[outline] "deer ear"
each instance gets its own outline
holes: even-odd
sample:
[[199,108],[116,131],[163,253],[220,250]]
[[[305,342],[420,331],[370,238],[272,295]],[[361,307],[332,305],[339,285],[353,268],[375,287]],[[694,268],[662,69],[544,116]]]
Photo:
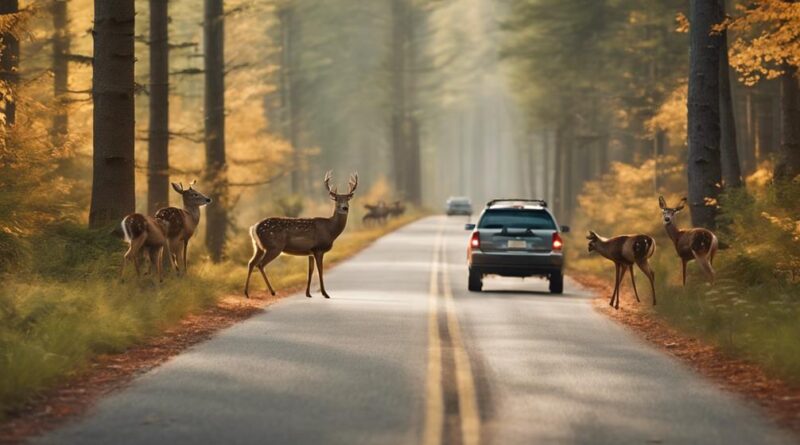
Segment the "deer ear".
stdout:
[[598,235],[593,231],[589,231],[588,234],[587,239],[590,240],[594,240],[598,239]]
[[687,202],[688,201],[686,197],[683,197],[680,202],[676,210],[681,211],[679,210],[683,210]]
[[193,187],[197,182],[197,181],[195,178],[190,184],[189,190],[190,189],[194,188]]
[[175,191],[180,194],[183,194],[184,192],[182,185],[179,185],[175,183],[171,183],[172,186]]
[[665,200],[663,196],[659,196],[659,205],[661,209],[665,209],[666,208],[666,204]]

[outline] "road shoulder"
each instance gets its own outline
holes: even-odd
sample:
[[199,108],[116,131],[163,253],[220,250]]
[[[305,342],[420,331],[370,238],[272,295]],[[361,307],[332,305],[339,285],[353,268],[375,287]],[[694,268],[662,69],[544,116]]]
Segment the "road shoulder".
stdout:
[[780,379],[770,376],[754,363],[731,357],[719,348],[680,332],[673,328],[664,321],[648,311],[649,306],[645,302],[637,304],[629,289],[623,288],[619,310],[615,310],[610,307],[607,300],[613,289],[611,283],[598,277],[587,275],[580,275],[571,277],[583,286],[594,292],[593,307],[599,312],[628,328],[645,340],[664,352],[678,359],[700,374],[726,389],[758,404],[781,426],[791,431],[800,439],[800,388],[795,387]]

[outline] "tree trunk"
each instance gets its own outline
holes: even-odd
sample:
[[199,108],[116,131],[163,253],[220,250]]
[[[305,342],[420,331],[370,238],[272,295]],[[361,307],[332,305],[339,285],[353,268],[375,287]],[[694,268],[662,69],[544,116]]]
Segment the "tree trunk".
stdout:
[[772,87],[771,81],[766,82],[762,82],[758,85],[758,89],[756,107],[756,124],[757,162],[761,162],[769,160],[774,151],[774,130],[773,126],[774,114]]
[[784,73],[781,77],[782,89],[781,102],[783,126],[782,139],[775,166],[774,176],[776,180],[791,180],[800,174],[800,90],[798,86],[797,68],[788,64],[783,64]]
[[125,215],[135,210],[134,139],[135,134],[134,99],[134,35],[135,15],[134,0],[94,0],[94,47],[92,96],[94,104],[93,115],[93,175],[91,204],[89,218],[90,227],[96,228],[118,223]]
[[294,83],[297,65],[295,43],[297,30],[294,18],[294,9],[290,6],[284,6],[277,13],[279,22],[281,45],[281,61],[279,83],[279,87],[281,107],[281,128],[282,136],[290,143],[292,150],[292,168],[290,178],[291,193],[296,194],[301,194],[303,190],[303,161],[299,144],[299,137],[297,123],[297,94]]
[[156,210],[167,205],[169,201],[169,83],[168,0],[150,0],[150,90],[148,156],[148,191],[147,206],[149,214],[154,214]]
[[688,162],[688,176],[689,202],[692,212],[692,224],[697,227],[714,228],[717,211],[717,201],[721,179],[720,150],[720,89],[719,85],[720,53],[720,35],[712,33],[712,27],[721,21],[718,0],[693,0],[690,6],[690,21],[692,25],[690,29],[690,66],[688,108],[689,149]]
[[224,31],[224,15],[223,0],[205,0],[204,35],[205,109],[206,182],[210,187],[210,195],[216,201],[207,208],[206,244],[212,261],[218,262],[222,258],[227,232],[228,218],[226,209],[227,203],[227,188],[225,142],[225,105],[224,96],[225,92]]
[[391,5],[392,11],[391,76],[392,103],[391,108],[391,148],[393,172],[393,177],[397,191],[405,196],[407,180],[405,169],[407,164],[406,153],[407,140],[405,129],[406,111],[405,94],[406,74],[405,39],[406,17],[406,0],[392,0]]
[[68,15],[67,0],[53,0],[52,9],[53,31],[52,47],[53,55],[52,63],[54,90],[54,95],[57,103],[53,118],[53,127],[51,131],[52,144],[56,148],[63,147],[68,131],[68,117],[66,107],[66,94],[68,90],[69,63],[67,58],[70,51],[71,42]]
[[[2,53],[0,53],[0,80],[9,85],[12,89],[11,94],[6,96],[0,95],[0,100],[2,103],[2,110],[6,126],[12,126],[16,121],[16,105],[14,95],[16,92],[14,87],[18,82],[19,78],[18,73],[20,50],[19,40],[13,34],[9,33],[1,35],[2,41]],[[18,0],[4,0],[0,2],[0,15],[9,14],[13,14],[19,12],[19,4]]]
[[[733,101],[730,80],[730,69],[728,57],[727,31],[723,31],[720,36],[719,84],[720,94],[719,104],[720,110],[721,142],[721,149],[720,153],[722,185],[735,188],[742,186],[742,176],[738,153]],[[724,16],[724,10],[721,15]]]

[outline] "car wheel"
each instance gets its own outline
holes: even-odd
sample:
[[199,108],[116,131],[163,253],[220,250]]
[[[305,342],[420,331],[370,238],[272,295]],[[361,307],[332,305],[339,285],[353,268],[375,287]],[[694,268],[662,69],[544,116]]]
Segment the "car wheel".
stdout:
[[474,272],[470,270],[468,280],[468,290],[474,292],[480,292],[482,289],[482,276],[480,273]]
[[549,284],[549,289],[551,293],[556,294],[563,294],[563,272],[559,271],[550,275]]

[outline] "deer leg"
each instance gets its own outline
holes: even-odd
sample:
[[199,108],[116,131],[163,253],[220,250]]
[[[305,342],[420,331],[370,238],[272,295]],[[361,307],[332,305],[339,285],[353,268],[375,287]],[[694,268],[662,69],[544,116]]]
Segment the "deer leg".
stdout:
[[257,265],[257,266],[266,284],[268,289],[273,296],[276,294],[266,274],[264,269],[267,264],[276,258],[281,253],[282,249],[274,248],[270,248],[268,245],[266,251]]
[[615,298],[618,290],[620,277],[620,265],[616,263],[615,264],[615,283],[611,298],[609,305],[613,307]]
[[320,283],[320,288],[321,292],[325,298],[330,298],[326,291],[324,286],[323,273],[323,260],[324,252],[314,252],[314,257],[318,271]]
[[654,286],[654,272],[647,261],[645,260],[643,261],[637,262],[638,267],[643,271],[648,278],[650,282],[651,286],[651,290],[653,298],[653,305],[656,306],[656,294]]
[[311,283],[314,270],[315,261],[314,257],[310,255],[309,257],[308,255],[308,275],[307,280],[306,297],[311,298],[312,296],[310,292],[310,285]]
[[620,269],[618,277],[618,283],[616,291],[616,293],[615,306],[614,304],[615,309],[619,309],[620,296],[621,292],[621,287],[623,278],[624,278],[627,267],[626,265],[620,265]]
[[188,272],[187,262],[188,240],[187,238],[183,243],[183,248],[182,252],[183,256],[183,264],[184,272]]
[[630,273],[632,284],[634,291],[637,303],[641,302],[639,297],[638,294],[638,289],[637,291],[634,275],[634,270],[633,265],[629,265],[631,266],[628,266]]
[[158,281],[161,282],[161,270],[159,260],[160,262],[160,253],[159,255],[160,248],[156,247],[148,247],[148,254],[150,262],[149,268],[150,268],[151,272],[154,264],[158,275]]
[[686,270],[687,260],[686,260],[682,258],[682,278],[684,288],[686,284]]
[[252,272],[254,267],[258,264],[265,253],[266,252],[254,244],[254,253],[252,257],[248,263],[248,272],[246,281],[244,289],[245,298],[249,298],[249,283]]
[[156,255],[157,265],[156,263],[156,268],[158,275],[159,282],[163,282],[163,255],[165,248],[163,245],[156,249],[157,254]]
[[170,261],[175,271],[178,276],[180,275],[180,269],[178,261],[178,256],[180,248],[180,241],[176,239],[172,239],[168,241],[169,253]]

